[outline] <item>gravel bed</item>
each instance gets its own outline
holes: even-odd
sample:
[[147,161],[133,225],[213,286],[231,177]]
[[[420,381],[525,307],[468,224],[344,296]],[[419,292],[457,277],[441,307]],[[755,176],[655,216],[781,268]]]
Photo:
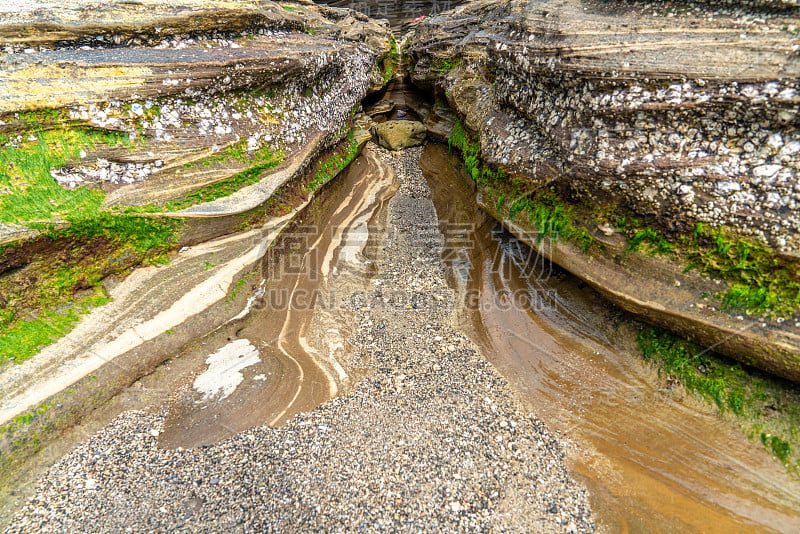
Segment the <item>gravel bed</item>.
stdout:
[[567,474],[560,438],[521,408],[506,382],[467,338],[450,327],[452,293],[447,287],[439,256],[441,243],[429,229],[435,228],[436,218],[430,194],[417,164],[421,148],[394,155],[374,147],[396,170],[403,185],[390,204],[390,226],[379,263],[382,270],[362,299],[352,299],[357,328],[351,344],[366,366],[374,371],[350,392],[292,420],[280,428],[256,427],[212,446],[188,450],[161,450],[155,445],[166,413],[126,412],[54,465],[41,481],[34,495],[6,532],[176,532],[396,531],[594,532],[586,490]]

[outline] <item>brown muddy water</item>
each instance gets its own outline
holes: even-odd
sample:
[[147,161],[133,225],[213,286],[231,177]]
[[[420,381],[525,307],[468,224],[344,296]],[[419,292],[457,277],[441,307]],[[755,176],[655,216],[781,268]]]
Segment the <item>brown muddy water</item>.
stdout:
[[373,153],[366,149],[361,155],[290,222],[254,273],[245,279],[238,291],[252,290],[246,309],[215,331],[198,337],[193,343],[88,415],[60,436],[52,437],[0,490],[0,531],[33,490],[36,480],[56,461],[82,441],[96,433],[121,412],[132,410],[167,410],[166,430],[158,437],[163,448],[195,447],[214,443],[257,424],[280,425],[295,414],[306,411],[343,392],[361,375],[358,366],[349,361],[347,342],[351,320],[346,297],[366,288],[375,271],[373,264],[386,216],[385,205],[397,190],[396,176]]
[[637,353],[629,328],[618,327],[619,315],[585,284],[544,260],[480,212],[461,165],[449,156],[446,146],[428,144],[420,162],[431,191],[445,239],[443,257],[451,283],[459,295],[456,318],[459,327],[477,343],[487,358],[502,372],[533,412],[553,428],[564,432],[577,446],[568,452],[571,467],[588,485],[598,523],[608,532],[700,532],[707,533],[800,532],[800,481],[791,478],[777,461],[704,405],[667,389]]
[[368,149],[339,179],[325,199],[287,227],[264,261],[261,284],[253,296],[252,306],[225,328],[209,336],[203,345],[185,355],[198,363],[191,387],[184,389],[170,409],[159,444],[167,448],[200,446],[214,443],[256,425],[279,425],[298,413],[307,411],[347,390],[359,373],[358,369],[343,367],[351,352],[348,348],[350,316],[347,306],[348,296],[363,288],[375,272],[370,252],[377,248],[373,241],[379,234],[385,205],[397,189],[394,174]]
[[[429,144],[420,162],[429,184],[445,238],[443,260],[460,297],[455,320],[505,376],[534,413],[575,442],[568,450],[571,467],[589,486],[597,519],[607,532],[800,532],[800,483],[790,478],[774,459],[704,405],[665,390],[652,369],[643,364],[625,327],[615,328],[619,314],[580,281],[542,260],[481,212],[459,164],[449,158],[446,147]],[[326,190],[323,199],[306,208],[264,260],[261,272],[247,280],[246,288],[254,288],[247,309],[219,330],[198,338],[195,343],[126,390],[64,436],[47,445],[20,480],[16,497],[0,502],[0,516],[10,513],[42,472],[79,441],[91,435],[123,410],[168,408],[167,425],[159,440],[163,447],[193,447],[213,443],[259,423],[276,425],[347,390],[361,373],[347,346],[352,318],[340,299],[367,287],[386,214],[384,207],[397,188],[394,175],[368,151]]]

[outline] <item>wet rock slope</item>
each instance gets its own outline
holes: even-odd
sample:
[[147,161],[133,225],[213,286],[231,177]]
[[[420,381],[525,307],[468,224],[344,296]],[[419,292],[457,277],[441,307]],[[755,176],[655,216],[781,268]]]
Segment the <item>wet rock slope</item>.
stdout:
[[796,381],[800,379],[800,334],[798,318],[798,256],[800,235],[798,170],[800,166],[798,8],[795,2],[658,2],[524,1],[476,1],[420,23],[408,42],[409,68],[416,87],[437,93],[439,104],[448,106],[461,118],[449,140],[462,151],[485,209],[560,265],[592,284],[614,303],[656,325],[670,329],[743,362]]
[[539,421],[523,412],[507,383],[468,339],[450,326],[453,294],[445,282],[435,212],[418,161],[420,149],[411,149],[398,158],[385,152],[382,156],[397,172],[401,187],[389,205],[387,232],[379,253],[378,274],[367,289],[344,298],[356,318],[352,356],[370,371],[348,394],[293,418],[280,428],[256,427],[204,448],[163,450],[157,443],[167,415],[162,411],[128,411],[60,461],[45,475],[27,506],[17,514],[8,532],[71,531],[283,532],[288,531],[437,531],[594,532],[586,492],[566,472],[561,441]]
[[319,7],[312,3],[157,1],[93,3],[73,0],[51,4],[24,0],[0,6],[0,475],[4,492],[25,458],[201,334],[214,330],[239,312],[247,298],[240,289],[285,225],[358,153],[369,135],[354,128],[352,118],[362,99],[386,81],[382,68],[390,53],[389,27],[349,10]]

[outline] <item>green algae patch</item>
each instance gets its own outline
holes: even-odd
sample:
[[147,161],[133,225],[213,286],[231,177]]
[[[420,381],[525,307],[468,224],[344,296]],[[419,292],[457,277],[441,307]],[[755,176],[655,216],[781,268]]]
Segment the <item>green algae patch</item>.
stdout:
[[615,209],[606,207],[605,212],[598,217],[598,223],[610,222],[628,241],[627,251],[641,252],[652,256],[661,255],[668,256],[683,265],[686,271],[694,270],[710,278],[725,281],[728,285],[727,289],[714,296],[719,299],[719,308],[733,314],[763,315],[771,317],[789,317],[800,311],[800,266],[796,261],[780,255],[766,245],[751,238],[739,235],[731,229],[723,227],[711,227],[699,222],[691,234],[674,234],[668,237],[645,225],[637,218],[614,216]]
[[381,80],[384,85],[389,82],[400,64],[400,55],[394,35],[390,35],[389,39],[390,43],[390,48],[378,62],[381,70]]
[[792,315],[800,309],[800,266],[795,262],[779,256],[767,246],[754,240],[739,236],[724,228],[711,228],[698,223],[690,240],[684,240],[688,245],[686,255],[690,266],[709,276],[729,282],[729,289],[721,295],[723,308],[733,311],[753,314],[766,313],[770,315]]
[[258,183],[265,171],[275,168],[285,161],[286,157],[283,151],[275,151],[267,146],[262,147],[249,154],[246,149],[246,141],[242,140],[212,155],[184,164],[185,168],[192,169],[203,167],[211,169],[218,169],[222,172],[234,165],[240,166],[244,162],[248,167],[224,179],[202,186],[179,198],[159,204],[126,208],[125,213],[135,213],[174,212],[193,206],[229,196],[243,188]]
[[577,224],[574,209],[560,198],[553,187],[538,187],[522,177],[511,175],[503,169],[493,169],[482,160],[480,143],[477,137],[466,131],[461,122],[457,120],[448,141],[449,149],[457,148],[460,152],[468,174],[475,183],[481,186],[483,193],[494,200],[496,211],[500,214],[506,213],[511,221],[521,219],[538,231],[537,242],[541,242],[546,237],[555,241],[562,239],[576,243],[585,253],[594,243],[594,237],[584,228]]
[[[723,227],[713,228],[698,222],[691,234],[678,234],[666,236],[649,227],[644,227],[638,219],[629,217],[616,217],[614,225],[628,240],[627,251],[639,251],[652,256],[659,255],[669,256],[683,265],[686,271],[695,270],[709,278],[725,281],[728,285],[727,289],[714,296],[719,299],[718,308],[733,314],[762,315],[770,317],[789,317],[800,311],[800,266],[797,261],[781,256],[766,245],[748,237],[737,235],[733,230]],[[607,214],[602,218],[609,219]]]
[[673,253],[673,248],[667,239],[651,228],[646,228],[641,230],[637,230],[629,239],[628,245],[625,251],[639,251],[646,248],[649,255],[667,255]]
[[9,327],[2,329],[0,336],[0,366],[10,361],[19,363],[33,356],[43,347],[50,344],[70,332],[79,321],[82,316],[88,313],[94,308],[110,302],[109,298],[100,290],[98,294],[55,309],[44,309],[39,311],[36,318],[13,322]]
[[358,153],[359,146],[352,131],[346,137],[344,141],[331,153],[321,158],[317,163],[314,175],[307,185],[308,191],[313,192],[328,182],[336,176],[351,163]]
[[101,205],[105,196],[101,191],[81,187],[71,190],[62,187],[51,177],[51,170],[61,168],[68,162],[78,160],[82,151],[90,151],[100,147],[131,146],[128,134],[91,128],[67,126],[62,122],[38,123],[39,117],[32,114],[22,114],[19,119],[28,126],[23,133],[10,137],[6,134],[0,141],[0,222],[17,223],[57,219],[67,219],[77,213],[95,210]]
[[164,207],[169,211],[177,211],[198,204],[208,202],[231,195],[244,187],[258,183],[264,171],[277,167],[285,158],[282,152],[274,153],[268,148],[264,148],[254,154],[253,159],[253,165],[247,169],[238,173],[231,177],[202,187],[180,199],[166,203]]
[[311,195],[319,192],[348,166],[359,153],[359,144],[351,130],[339,144],[323,153],[301,174],[293,178],[283,185],[268,199],[260,206],[246,213],[240,215],[241,221],[236,230],[248,230],[272,217],[278,217],[286,215],[300,206],[309,199]]
[[0,364],[23,361],[72,330],[82,315],[109,301],[101,285],[107,276],[124,274],[136,265],[163,263],[168,258],[167,253],[176,245],[181,223],[171,219],[161,220],[130,216],[120,216],[105,212],[95,212],[91,216],[74,220],[70,226],[58,229],[49,224],[35,225],[43,232],[40,237],[5,248],[0,260],[0,322]]
[[137,264],[163,262],[177,239],[179,222],[121,215],[100,208],[106,196],[101,190],[84,187],[65,189],[56,182],[50,173],[100,148],[132,148],[129,134],[89,127],[71,120],[66,110],[42,110],[7,116],[0,135],[0,222],[21,224],[40,233],[39,237],[5,245],[0,252],[0,364],[23,361],[71,330],[84,314],[108,301],[101,287],[103,279],[112,274],[119,274]]
[[459,58],[444,58],[440,59],[431,67],[432,71],[438,75],[442,75],[447,73],[460,67],[463,65],[463,59]]
[[668,332],[652,327],[646,327],[638,335],[636,341],[644,359],[656,365],[662,378],[679,382],[689,391],[715,405],[722,414],[730,417],[753,440],[761,443],[792,472],[800,474],[800,386],[763,373],[696,345]]

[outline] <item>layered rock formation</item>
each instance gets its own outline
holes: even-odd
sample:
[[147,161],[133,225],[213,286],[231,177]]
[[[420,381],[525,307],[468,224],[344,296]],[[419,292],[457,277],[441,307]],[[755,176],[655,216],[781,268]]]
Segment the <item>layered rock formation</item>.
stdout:
[[[0,45],[9,53],[0,59],[0,109],[5,147],[26,149],[26,142],[58,141],[76,130],[97,129],[122,135],[125,147],[105,137],[99,144],[74,140],[80,151],[63,155],[49,173],[65,189],[97,183],[109,194],[101,205],[127,207],[166,203],[205,186],[236,176],[257,164],[291,168],[340,138],[343,126],[370,86],[381,75],[375,68],[377,58],[388,51],[388,32],[359,15],[311,5],[240,2],[173,3],[109,3],[89,18],[84,3],[4,15],[0,22]],[[65,218],[67,213],[38,205],[38,220]],[[27,182],[21,185],[9,184],[12,193],[45,186]],[[227,204],[224,212],[245,211],[260,202],[238,206]],[[26,218],[7,216],[3,222],[24,224]],[[277,188],[292,172],[271,180]],[[202,202],[184,201],[164,211]],[[261,202],[274,190],[274,186],[258,197]]]
[[[767,295],[797,283],[800,251],[800,137],[798,109],[800,102],[800,31],[797,2],[695,3],[592,2],[570,0],[555,2],[474,2],[418,25],[409,47],[412,81],[423,90],[435,91],[455,110],[480,146],[480,161],[494,171],[475,170],[485,207],[562,265],[587,280],[625,309],[751,364],[796,380],[800,379],[800,337],[793,317],[800,302],[794,297],[769,319],[753,317],[767,309]],[[542,230],[530,202],[544,190],[575,208],[578,240],[572,243],[529,236]],[[692,249],[684,255],[659,258],[630,253],[632,232],[626,233],[626,221],[636,220],[636,231],[667,236],[661,249],[650,255]],[[705,243],[726,258],[739,250],[730,269],[705,265],[701,272],[717,276],[713,281],[690,269],[692,253],[708,260],[707,250],[693,244],[713,237],[718,243]],[[749,255],[753,247],[762,251],[768,272],[758,272]],[[731,292],[764,298],[744,302],[736,312]],[[506,187],[481,178],[507,172]]]
[[[0,414],[0,479],[5,479],[10,466],[38,447],[44,437],[67,427],[203,332],[214,330],[234,315],[235,286],[259,262],[282,228],[355,156],[370,134],[354,130],[353,117],[367,92],[380,88],[388,78],[384,70],[392,58],[389,27],[355,12],[302,2],[240,1],[115,1],[98,4],[76,0],[47,4],[22,0],[0,8]],[[142,263],[157,263],[180,250],[168,268],[139,270],[129,283],[144,285],[129,292],[118,280]],[[237,231],[236,237],[201,246],[199,256],[184,247]],[[39,350],[74,328],[82,315],[92,312],[62,343]],[[91,311],[111,298],[114,304]]]
[[422,17],[434,16],[451,9],[463,3],[463,0],[402,0],[398,1],[376,0],[330,0],[321,2],[333,6],[354,9],[374,19],[385,19],[389,21],[395,34],[399,36],[404,34],[414,24],[413,20]]

